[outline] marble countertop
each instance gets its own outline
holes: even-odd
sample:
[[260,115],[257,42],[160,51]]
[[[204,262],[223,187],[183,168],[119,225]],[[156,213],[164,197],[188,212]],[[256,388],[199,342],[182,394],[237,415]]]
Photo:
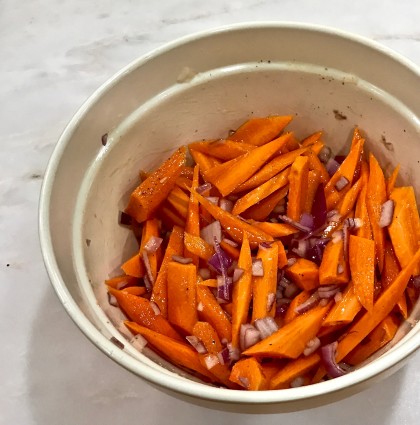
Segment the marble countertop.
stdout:
[[374,425],[400,424],[413,425],[417,423],[420,410],[420,352],[404,368],[383,382],[353,397],[327,406],[294,413],[258,415],[226,412],[187,403],[159,390],[119,367],[92,345],[73,324],[56,297],[47,277],[39,248],[37,217],[38,198],[46,165],[61,131],[84,100],[101,84],[127,63],[175,38],[201,30],[236,22],[269,20],[298,21],[332,26],[369,37],[395,50],[420,65],[419,1],[367,0],[363,2],[343,0],[317,2],[310,0],[215,0],[204,2],[189,0],[134,1],[86,0],[2,0],[0,4],[0,105],[0,200],[0,318],[0,424],[70,425],[131,423],[152,424],[208,424],[213,423],[250,424],[260,422],[268,424],[341,424],[368,423]]

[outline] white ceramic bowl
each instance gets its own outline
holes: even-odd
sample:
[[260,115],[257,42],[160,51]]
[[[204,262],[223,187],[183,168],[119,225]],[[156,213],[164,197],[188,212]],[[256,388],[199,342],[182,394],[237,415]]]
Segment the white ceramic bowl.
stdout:
[[[163,47],[129,65],[97,90],[78,111],[60,138],[46,172],[40,207],[40,235],[46,266],[55,290],[72,319],[96,346],[121,365],[143,378],[162,387],[184,395],[215,402],[223,402],[247,405],[275,403],[280,410],[299,409],[335,400],[356,392],[400,367],[405,359],[420,346],[420,325],[415,326],[399,343],[377,360],[343,377],[315,385],[293,389],[262,392],[250,392],[221,389],[194,380],[159,358],[149,350],[139,353],[125,340],[115,316],[108,317],[103,281],[136,247],[129,232],[118,225],[118,212],[123,209],[139,170],[153,168],[177,146],[202,138],[221,137],[251,116],[265,116],[271,114],[291,114],[296,116],[290,127],[301,137],[319,129],[325,130],[325,139],[337,153],[345,149],[354,125],[360,126],[369,136],[368,147],[386,167],[402,163],[401,183],[411,184],[420,181],[420,126],[419,69],[400,56],[368,40],[331,29],[291,23],[258,23],[228,27],[191,36]],[[125,343],[121,350],[110,340],[112,336]],[[101,144],[101,136],[108,132],[108,141],[105,147]],[[420,187],[417,183],[416,194],[418,200]]]

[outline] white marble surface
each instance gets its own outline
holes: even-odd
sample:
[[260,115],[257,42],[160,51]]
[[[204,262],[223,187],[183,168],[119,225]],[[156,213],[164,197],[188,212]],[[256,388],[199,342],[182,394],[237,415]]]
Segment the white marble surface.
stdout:
[[417,425],[420,412],[420,353],[402,370],[383,382],[349,399],[323,407],[301,412],[265,416],[223,412],[206,407],[188,404],[162,392],[117,366],[90,343],[73,324],[59,303],[49,283],[40,254],[37,230],[37,205],[44,169],[62,129],[86,97],[117,70],[139,56],[173,39],[196,31],[236,22],[270,20],[299,21],[333,26],[372,38],[397,51],[420,65],[419,0],[314,1],[308,0],[213,0],[205,2],[189,0],[119,0],[21,0],[1,0],[0,5],[0,144],[0,259],[0,424],[78,425],[93,424],[139,423],[143,425],[213,423],[250,424],[259,422],[270,424],[342,424],[368,423],[373,425],[402,424]]

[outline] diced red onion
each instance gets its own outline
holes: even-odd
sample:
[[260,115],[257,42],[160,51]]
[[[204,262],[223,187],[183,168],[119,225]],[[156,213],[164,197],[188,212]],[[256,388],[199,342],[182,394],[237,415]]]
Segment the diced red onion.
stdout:
[[205,268],[200,268],[198,272],[199,272],[199,274],[203,279],[204,280],[210,279],[211,277],[211,273],[209,269]]
[[311,215],[314,217],[313,228],[317,229],[325,224],[327,216],[327,211],[326,200],[323,183],[320,183],[315,193],[314,199],[311,210]]
[[293,257],[289,258],[288,257],[287,266],[290,267],[296,263],[297,262],[297,258]]
[[291,388],[295,388],[302,387],[303,386],[305,381],[303,377],[297,377],[290,382],[290,386]]
[[206,183],[202,185],[197,187],[196,192],[200,194],[202,194],[207,191],[210,191],[212,187],[211,183]]
[[119,224],[123,225],[128,226],[132,224],[132,220],[131,216],[123,211],[120,211],[119,216]]
[[163,239],[159,237],[153,236],[151,236],[146,244],[145,243],[144,250],[151,254],[156,252],[162,243],[163,241]]
[[343,263],[342,265],[341,263],[337,265],[337,274],[342,274],[344,272],[344,268]]
[[116,285],[116,289],[121,290],[126,288],[130,286],[130,283],[126,281],[122,281],[120,282]]
[[217,354],[218,359],[220,364],[224,365],[230,363],[230,352],[228,347],[225,347],[219,352]]
[[144,285],[146,289],[147,292],[151,292],[153,288],[153,286],[149,279],[147,275],[146,274],[143,278]]
[[118,307],[118,302],[115,296],[112,294],[108,292],[107,294],[108,298],[108,301],[111,306]]
[[201,311],[199,312],[203,311],[204,307],[203,303],[200,301],[197,305],[197,311]]
[[341,291],[338,291],[334,296],[334,301],[337,303],[341,301],[343,297],[343,295]]
[[333,243],[337,243],[343,240],[343,231],[341,230],[337,231],[335,231],[332,235],[332,241]]
[[379,227],[383,228],[388,226],[392,223],[394,210],[394,201],[390,199],[385,202],[381,207],[381,213],[379,223]]
[[267,300],[266,311],[269,312],[272,308],[276,299],[276,294],[274,293],[270,293],[268,294],[267,295]]
[[161,314],[160,308],[159,307],[154,301],[150,301],[150,307],[151,307],[153,311],[156,316]]
[[332,210],[327,213],[327,220],[329,223],[334,222],[332,223],[337,223],[340,221],[341,217],[337,210]]
[[284,314],[287,310],[291,301],[291,299],[287,298],[278,298],[276,301],[276,315],[280,315]]
[[233,210],[234,203],[231,201],[225,198],[221,198],[219,202],[219,205],[221,209],[225,211],[230,212]]
[[220,242],[222,238],[222,231],[220,223],[218,220],[215,221],[206,226],[201,229],[200,234],[201,238],[205,240],[208,244],[214,245],[214,241],[216,237],[217,242],[221,243]]
[[311,228],[303,225],[300,223],[293,220],[286,215],[279,215],[279,219],[288,224],[289,224],[299,230],[305,232],[310,232],[311,230]]
[[253,258],[252,261],[252,276],[259,277],[265,276],[264,275],[264,271],[262,259],[257,258]]
[[238,247],[238,243],[235,242],[229,239],[225,238],[224,237],[222,241],[227,244],[233,247]]
[[184,264],[188,264],[192,263],[193,260],[192,259],[188,257],[184,257],[177,255],[172,255],[172,260],[179,263]]
[[319,303],[319,306],[323,307],[327,305],[329,301],[330,300],[326,298],[322,298]]
[[222,274],[225,278],[227,275],[227,269],[233,264],[233,259],[220,247],[219,243],[215,238],[213,242],[215,249],[215,254],[212,255],[208,261],[208,264],[214,268],[216,272]]
[[412,278],[412,282],[414,286],[416,289],[420,289],[420,275],[416,275],[418,276],[413,276]]
[[338,341],[332,343],[321,347],[321,358],[325,368],[327,372],[330,377],[334,378],[342,376],[348,372],[338,365],[335,358],[336,354],[336,350],[338,345]]
[[295,312],[299,314],[302,314],[308,311],[317,305],[320,299],[320,297],[318,291],[315,291],[306,301],[299,305],[295,308]]
[[218,205],[219,201],[219,197],[206,197],[207,200],[211,203],[215,205]]
[[231,342],[230,342],[225,346],[228,348],[229,352],[229,357],[231,361],[235,361],[239,360],[240,356],[240,352],[238,348],[233,346]]
[[149,259],[146,251],[143,251],[142,254],[143,263],[144,263],[146,270],[147,276],[151,284],[153,285],[154,281],[154,277],[153,276]]
[[137,333],[130,341],[130,345],[131,343],[134,347],[136,349],[141,352],[146,345],[147,345],[147,341],[142,335],[138,334]]
[[249,324],[242,324],[240,328],[240,346],[242,351],[243,351],[255,344],[261,339],[261,337],[260,333],[253,325]]
[[207,350],[201,340],[197,337],[193,335],[190,335],[185,337],[188,342],[194,347],[199,354],[206,354],[207,352]]
[[305,258],[314,262],[319,266],[321,263],[324,251],[326,246],[330,239],[326,238],[311,238],[310,243],[311,247],[307,250]]
[[219,302],[227,302],[231,301],[232,297],[232,278],[225,276],[217,276],[217,298]]
[[272,317],[268,316],[263,318],[255,320],[254,324],[255,328],[259,331],[261,338],[262,339],[264,339],[276,332],[279,328],[276,322]]
[[349,218],[351,217],[344,219],[343,225],[345,225],[351,230],[360,228],[363,224],[362,220],[359,218]]
[[289,284],[285,287],[284,292],[284,296],[287,298],[292,298],[298,293],[300,289],[295,283],[291,282],[289,282]]
[[312,339],[307,343],[306,347],[303,352],[304,356],[308,356],[313,353],[321,346],[321,341],[319,340],[320,339],[316,337]]
[[349,183],[349,181],[346,177],[342,176],[341,176],[335,184],[335,188],[339,191],[343,190]]
[[322,298],[330,299],[331,298],[339,291],[339,286],[337,285],[321,285],[318,289],[319,297]]
[[319,153],[318,156],[321,162],[325,163],[328,161],[332,154],[331,150],[328,146],[324,146]]
[[234,270],[233,275],[233,283],[236,283],[242,276],[244,272],[245,271],[241,268],[236,267]]
[[207,369],[210,370],[219,363],[219,360],[217,355],[212,354],[208,354],[204,356],[204,361]]
[[311,229],[312,231],[314,228],[314,216],[311,214],[305,212],[303,213],[302,214],[300,220],[300,224]]
[[330,177],[334,175],[340,166],[340,164],[333,158],[329,158],[325,165],[327,171],[330,176]]
[[272,245],[273,242],[267,242],[265,241],[260,244],[259,245],[260,248],[265,249],[270,249]]
[[248,389],[250,384],[249,381],[250,380],[246,377],[239,376],[241,377],[238,378],[241,383],[241,384],[244,388]]
[[293,253],[294,252],[301,257],[304,258],[306,257],[308,249],[309,249],[309,244],[308,240],[304,239],[298,241],[298,246],[292,249]]

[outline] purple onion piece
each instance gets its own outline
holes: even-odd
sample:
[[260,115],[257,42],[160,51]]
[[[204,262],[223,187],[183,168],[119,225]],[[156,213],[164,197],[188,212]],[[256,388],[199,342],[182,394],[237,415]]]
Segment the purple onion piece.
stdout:
[[228,347],[224,347],[221,351],[217,353],[217,356],[219,360],[219,363],[223,365],[227,365],[229,364],[231,360],[230,355],[230,351]]
[[325,166],[327,171],[331,178],[337,171],[339,169],[340,165],[335,159],[331,158],[326,162]]
[[215,254],[212,255],[208,261],[208,264],[212,266],[216,271],[218,273],[225,277],[227,276],[227,271],[232,264],[233,263],[233,259],[221,248],[219,243],[215,237],[213,242],[215,249]]
[[184,257],[177,255],[172,255],[172,260],[179,263],[184,264],[188,264],[192,263],[193,260],[192,259],[188,257]]
[[290,225],[303,232],[310,232],[311,230],[311,228],[304,226],[300,223],[293,220],[286,215],[280,215],[278,216],[280,220]]
[[417,289],[420,289],[420,275],[416,275],[418,276],[413,276],[412,279],[413,286]]
[[162,244],[163,240],[162,238],[154,236],[151,236],[145,245],[144,244],[144,249],[146,252],[151,254],[156,252]]
[[243,351],[255,344],[261,339],[261,337],[260,333],[253,325],[249,324],[242,324],[240,328],[240,346],[242,351]]
[[390,199],[385,202],[381,207],[381,213],[379,223],[379,227],[383,228],[388,226],[392,223],[394,210],[394,201]]
[[252,276],[259,277],[265,276],[264,275],[264,271],[262,259],[254,258],[252,260]]
[[341,176],[335,184],[335,187],[337,191],[341,191],[342,190],[349,184],[349,180],[346,177],[342,176]]
[[221,243],[220,242],[222,238],[222,231],[220,222],[217,220],[213,222],[206,226],[201,229],[200,234],[201,238],[211,245],[214,245],[214,241],[216,237],[217,242]]
[[317,305],[320,299],[320,297],[318,291],[316,291],[304,302],[295,308],[295,312],[299,314],[302,314],[308,311]]
[[245,271],[241,268],[236,267],[234,270],[233,275],[233,283],[236,283],[242,276],[244,272]]
[[232,278],[225,276],[217,276],[217,299],[222,302],[230,302],[232,299]]
[[191,335],[185,337],[188,342],[194,347],[199,354],[206,354],[207,352],[207,350],[201,340],[197,337],[193,335]]
[[339,366],[336,361],[336,351],[338,344],[337,340],[332,343],[321,347],[321,358],[324,366],[329,376],[333,378],[339,377],[345,375],[348,371]]
[[267,316],[267,317],[255,320],[254,324],[255,328],[259,331],[261,338],[262,339],[264,339],[276,332],[279,328],[277,324],[273,318],[269,316]]
[[305,212],[303,213],[302,214],[299,223],[304,226],[310,228],[312,231],[315,227],[314,225],[315,221],[314,216],[311,214]]
[[210,191],[212,187],[211,183],[206,183],[202,185],[198,187],[197,186],[196,192],[200,194],[202,194],[207,191]]

